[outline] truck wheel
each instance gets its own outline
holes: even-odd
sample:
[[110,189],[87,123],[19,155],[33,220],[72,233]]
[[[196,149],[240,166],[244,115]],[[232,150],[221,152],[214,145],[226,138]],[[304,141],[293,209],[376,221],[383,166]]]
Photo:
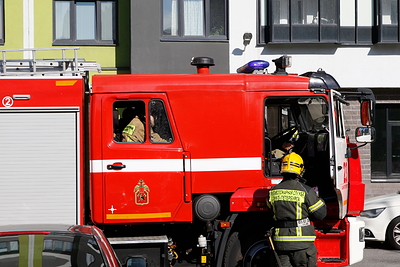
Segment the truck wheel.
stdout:
[[262,235],[255,235],[239,234],[239,232],[234,232],[228,240],[224,256],[224,267],[261,267],[275,266],[270,264],[272,252],[267,239],[264,239]]
[[392,220],[387,229],[386,234],[386,241],[392,248],[396,249],[400,249],[400,217],[399,217]]

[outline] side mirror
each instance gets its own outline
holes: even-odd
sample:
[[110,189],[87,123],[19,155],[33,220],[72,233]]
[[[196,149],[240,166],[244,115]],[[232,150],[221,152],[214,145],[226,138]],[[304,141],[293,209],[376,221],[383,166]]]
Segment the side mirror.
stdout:
[[126,262],[125,267],[146,267],[147,265],[146,258],[140,257],[129,257]]
[[371,127],[359,127],[356,129],[355,138],[356,136],[356,141],[360,143],[371,143],[375,141],[376,133],[375,128]]
[[371,89],[363,88],[358,88],[357,91],[361,94],[359,98],[361,105],[360,116],[361,114],[361,121],[362,125],[367,126],[371,126],[374,124],[375,114],[375,108],[376,100],[374,95]]
[[372,100],[368,99],[369,100],[362,100],[361,105],[361,124],[365,126],[372,126],[374,122],[374,116],[375,110],[374,103]]

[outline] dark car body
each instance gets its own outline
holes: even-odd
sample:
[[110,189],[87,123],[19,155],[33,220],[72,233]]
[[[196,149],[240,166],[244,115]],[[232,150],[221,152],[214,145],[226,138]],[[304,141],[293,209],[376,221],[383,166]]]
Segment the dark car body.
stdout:
[[121,265],[115,253],[107,239],[99,228],[94,226],[82,225],[64,225],[60,224],[44,225],[30,225],[10,225],[0,226],[0,266],[14,267],[23,266],[35,266],[58,267],[64,266],[85,267],[120,267]]

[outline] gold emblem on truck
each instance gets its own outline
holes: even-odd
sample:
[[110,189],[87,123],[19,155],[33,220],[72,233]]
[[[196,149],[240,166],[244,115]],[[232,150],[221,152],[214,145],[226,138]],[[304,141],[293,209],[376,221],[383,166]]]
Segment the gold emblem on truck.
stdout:
[[149,194],[150,190],[148,186],[145,183],[143,179],[140,179],[138,183],[135,187],[134,189],[135,197],[135,203],[138,205],[144,205],[149,204]]

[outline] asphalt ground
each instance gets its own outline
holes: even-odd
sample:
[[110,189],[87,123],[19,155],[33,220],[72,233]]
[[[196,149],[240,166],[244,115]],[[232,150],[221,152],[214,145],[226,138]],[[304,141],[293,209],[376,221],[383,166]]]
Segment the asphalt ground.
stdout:
[[[351,267],[400,267],[400,250],[394,250],[384,243],[380,242],[367,242],[364,251],[364,257],[362,261],[358,263],[351,265]],[[175,264],[174,267],[196,267],[196,264],[191,264],[185,261]]]
[[400,265],[400,250],[394,250],[384,243],[380,242],[366,242],[366,246],[364,250],[364,257],[362,261],[350,266],[355,267],[399,267]]

